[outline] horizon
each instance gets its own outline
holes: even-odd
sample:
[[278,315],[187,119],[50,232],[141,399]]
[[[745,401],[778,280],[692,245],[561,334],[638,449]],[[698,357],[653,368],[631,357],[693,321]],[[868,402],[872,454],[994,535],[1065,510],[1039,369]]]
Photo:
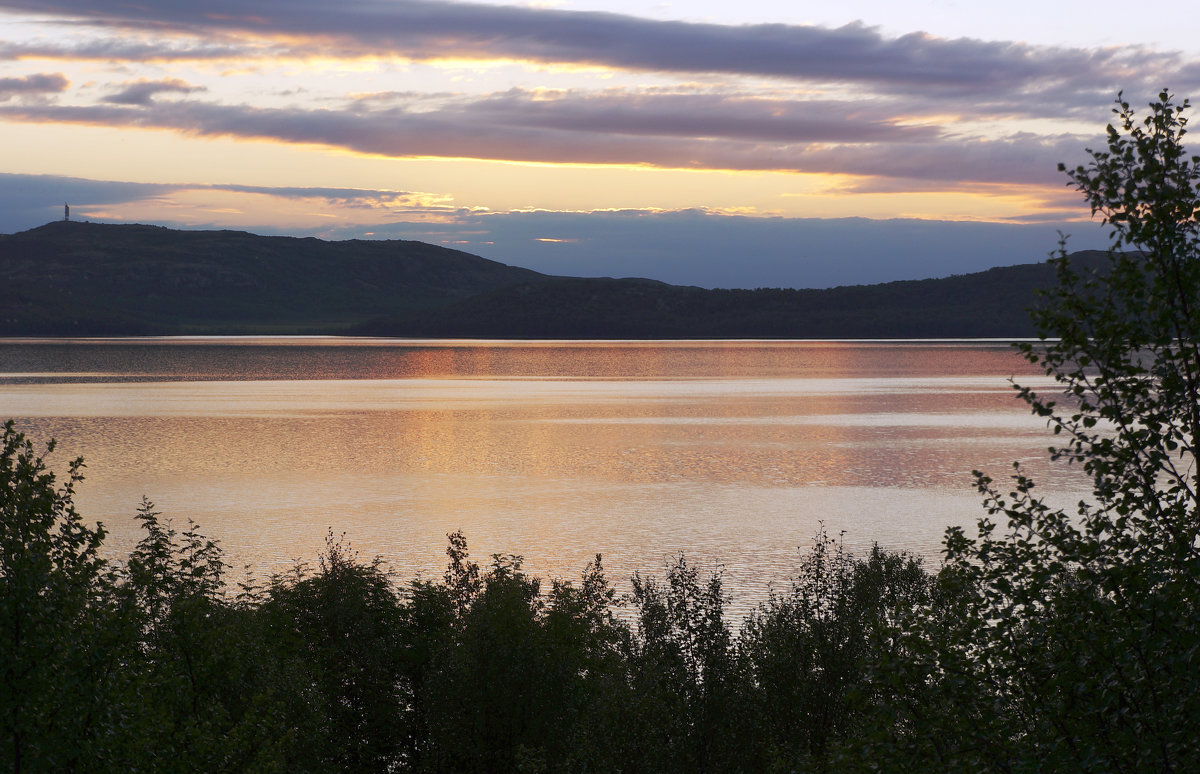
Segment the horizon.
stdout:
[[[541,272],[547,276],[558,276],[564,278],[597,279],[630,279],[659,281],[678,286],[692,286],[710,289],[765,289],[824,290],[842,287],[876,285],[926,279],[944,279],[952,276],[981,273],[997,268],[1013,267],[1044,262],[1051,255],[1045,255],[1034,259],[995,263],[963,271],[955,270],[918,277],[906,277],[873,281],[852,281],[840,284],[826,284],[818,286],[792,287],[759,285],[754,288],[712,285],[699,285],[695,283],[675,283],[635,274],[623,275],[555,275],[549,272]],[[188,227],[137,222],[109,222],[68,217],[54,220],[15,232],[0,232],[0,237],[14,236],[67,222],[82,225],[140,227],[173,230],[183,232],[228,232],[266,238],[314,239],[326,242],[363,241],[422,241],[396,238],[362,240],[359,236],[336,237],[262,233],[245,229],[216,226]],[[435,246],[483,257],[457,246],[426,243]],[[1085,247],[1068,250],[1070,254],[1086,252],[1095,252],[1097,248]],[[522,268],[530,268],[516,264],[505,264]],[[849,220],[867,220],[863,219],[844,219]]]
[[164,2],[133,14],[118,0],[0,0],[0,138],[22,152],[0,169],[0,232],[11,233],[52,221],[68,201],[74,219],[331,239],[396,238],[439,244],[545,273],[578,276],[636,276],[704,287],[821,287],[934,277],[1042,260],[1068,232],[1071,251],[1103,247],[1108,240],[1055,165],[1079,163],[1098,144],[1118,89],[1137,106],[1168,85],[1182,98],[1198,91],[1200,50],[1181,24],[1160,24],[1179,13],[1168,3],[1152,4],[1114,30],[1115,2],[966,10],[861,1],[815,11],[761,0],[730,8],[707,2],[645,9],[622,0],[575,0],[541,8],[529,4],[351,0],[335,10],[304,0],[248,12],[232,0]]

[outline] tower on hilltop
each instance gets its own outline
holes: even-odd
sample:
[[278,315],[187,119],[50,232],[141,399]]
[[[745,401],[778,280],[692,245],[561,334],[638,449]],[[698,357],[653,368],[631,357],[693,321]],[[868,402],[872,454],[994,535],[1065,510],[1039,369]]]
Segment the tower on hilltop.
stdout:
[[70,215],[69,205],[64,203],[64,222],[68,222]]

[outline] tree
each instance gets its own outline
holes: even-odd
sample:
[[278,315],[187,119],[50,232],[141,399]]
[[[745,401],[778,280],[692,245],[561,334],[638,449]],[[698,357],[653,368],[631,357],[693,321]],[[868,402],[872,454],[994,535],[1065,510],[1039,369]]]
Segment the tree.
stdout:
[[718,771],[728,769],[731,762],[722,759],[729,748],[739,706],[735,693],[737,681],[733,636],[725,619],[728,600],[719,571],[706,577],[681,554],[667,567],[665,581],[633,575],[631,600],[636,616],[636,630],[622,645],[630,674],[632,698],[628,722],[635,734],[629,744],[633,771]]
[[291,688],[288,724],[299,731],[290,768],[304,770],[374,772],[395,771],[401,760],[412,697],[410,687],[401,672],[401,603],[389,573],[379,558],[365,564],[342,538],[329,532],[316,574],[308,575],[300,567],[292,577],[274,579],[261,610],[280,651],[291,660]]
[[14,772],[69,769],[88,759],[88,745],[101,723],[99,697],[105,677],[103,589],[109,573],[99,551],[105,534],[103,526],[89,527],[75,509],[73,500],[75,484],[83,479],[81,458],[69,463],[67,481],[60,486],[26,437],[16,431],[13,421],[5,422],[0,443],[0,728],[0,754],[4,765]]
[[870,667],[892,655],[897,642],[893,632],[906,611],[929,602],[931,578],[915,557],[874,547],[865,559],[856,559],[821,527],[788,592],[773,596],[745,621],[737,645],[747,684],[740,697],[751,713],[739,754],[749,771],[827,771],[844,769],[863,736],[876,726],[886,727],[890,721],[881,711],[894,703],[889,679],[878,679],[885,670]]
[[248,604],[233,603],[225,597],[223,553],[216,542],[203,536],[194,521],[180,535],[144,497],[136,515],[144,534],[128,558],[113,593],[127,631],[128,646],[120,669],[125,687],[108,698],[121,717],[123,733],[109,740],[107,752],[114,770],[237,771],[284,771],[285,752],[292,743],[283,725],[278,673],[276,640],[269,642],[259,612]]
[[1143,119],[1118,95],[1115,124],[1107,128],[1107,149],[1092,151],[1089,164],[1063,170],[1112,232],[1107,264],[1098,271],[1078,271],[1062,244],[1054,259],[1059,282],[1033,314],[1042,340],[1023,346],[1024,356],[1056,380],[1061,394],[1043,395],[1022,387],[1019,393],[1062,441],[1051,449],[1052,458],[1081,466],[1092,481],[1093,497],[1070,512],[1047,504],[1017,464],[1007,488],[982,473],[975,474],[988,511],[973,539],[959,529],[949,531],[941,582],[957,589],[967,601],[950,616],[927,616],[920,629],[926,653],[914,662],[930,692],[925,705],[949,708],[935,719],[911,717],[909,726],[925,724],[909,741],[934,734],[953,741],[940,751],[925,744],[919,754],[935,758],[940,767],[1015,770],[1193,770],[1200,765],[1200,673],[1194,668],[1200,641],[1200,480],[1195,453],[1200,427],[1200,157],[1187,155],[1183,145],[1188,105],[1163,91]]

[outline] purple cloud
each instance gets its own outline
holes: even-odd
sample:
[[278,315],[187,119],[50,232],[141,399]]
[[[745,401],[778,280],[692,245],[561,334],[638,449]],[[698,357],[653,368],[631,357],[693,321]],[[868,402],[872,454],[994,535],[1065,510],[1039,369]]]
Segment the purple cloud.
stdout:
[[69,87],[69,81],[62,73],[40,73],[19,77],[0,78],[0,102],[23,96],[38,96],[63,92]]
[[332,4],[322,0],[261,0],[250,5],[240,0],[160,0],[149,5],[121,0],[0,0],[0,9],[55,15],[129,29],[175,32],[198,36],[232,34],[270,40],[298,36],[319,39],[322,53],[349,55],[380,54],[412,57],[513,58],[545,62],[587,63],[626,69],[686,73],[730,73],[833,83],[866,83],[895,93],[916,90],[956,98],[978,98],[983,104],[1000,94],[1038,101],[1037,92],[1051,90],[1067,96],[1098,89],[1105,94],[1169,82],[1182,89],[1195,85],[1195,68],[1175,55],[1137,49],[1087,49],[1037,46],[970,39],[941,40],[919,32],[891,39],[859,22],[838,28],[778,24],[726,25],[653,20],[602,12],[581,12],[453,2],[353,0]]
[[236,45],[198,42],[193,45],[182,44],[176,41],[132,40],[123,37],[74,43],[41,40],[33,41],[0,41],[0,60],[41,59],[117,62],[200,61],[249,57],[278,57],[285,51],[279,47],[241,42]]
[[206,87],[200,86],[193,86],[179,79],[162,79],[160,80],[141,80],[125,84],[125,88],[104,98],[104,102],[120,105],[147,106],[151,105],[157,95],[165,93],[173,93],[186,94],[201,91],[207,91]]
[[361,188],[256,186],[239,184],[171,184],[97,180],[53,175],[35,175],[0,172],[0,232],[30,228],[60,217],[62,204],[67,201],[82,218],[89,207],[134,203],[171,195],[183,191],[223,191],[258,194],[289,199],[323,199],[335,208],[374,209],[391,213],[399,209],[413,216],[454,214],[462,211],[450,205],[429,204],[429,195],[416,192]]
[[474,100],[439,110],[439,116],[462,122],[507,126],[542,127],[559,131],[650,136],[711,137],[769,142],[860,142],[929,141],[939,138],[941,131],[934,126],[907,126],[886,117],[886,106],[874,105],[869,113],[859,104],[820,100],[791,100],[720,94],[638,93],[612,91],[595,94],[567,92],[537,95],[520,88]]
[[534,162],[642,165],[675,168],[815,172],[947,181],[1042,183],[1057,179],[1053,170],[1059,161],[1074,162],[1084,142],[1073,136],[1045,137],[1023,135],[997,140],[941,136],[933,130],[856,117],[853,107],[823,106],[821,119],[810,119],[802,103],[780,103],[772,110],[745,99],[741,115],[736,101],[644,97],[634,111],[584,97],[539,105],[509,95],[452,105],[442,110],[409,111],[402,106],[371,110],[356,102],[344,109],[261,108],[190,101],[167,104],[144,101],[136,108],[113,106],[12,105],[0,107],[0,114],[11,120],[170,129],[196,134],[320,144],[393,157],[427,156]]

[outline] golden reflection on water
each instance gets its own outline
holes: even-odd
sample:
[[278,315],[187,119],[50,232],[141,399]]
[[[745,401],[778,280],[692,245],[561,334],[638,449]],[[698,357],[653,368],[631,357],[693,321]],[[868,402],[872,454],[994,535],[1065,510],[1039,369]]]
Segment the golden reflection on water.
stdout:
[[1044,487],[1072,503],[1083,486],[1078,475],[1048,466],[1046,428],[1015,399],[1007,377],[1044,384],[1008,347],[992,343],[798,342],[518,343],[207,339],[0,344],[0,413],[40,440],[59,438],[59,463],[81,453],[89,463],[78,499],[83,512],[109,525],[113,551],[123,553],[136,538],[132,515],[143,493],[180,524],[189,516],[222,542],[235,566],[252,561],[261,573],[283,569],[294,559],[314,559],[327,528],[343,531],[364,556],[383,555],[405,576],[440,574],[446,532],[463,528],[477,558],[499,551],[524,554],[533,572],[574,578],[594,553],[604,552],[612,578],[625,579],[633,570],[656,571],[679,550],[710,566],[721,563],[744,606],[759,598],[768,583],[783,584],[821,522],[860,550],[874,541],[936,557],[945,526],[972,523],[982,512],[970,481],[973,467],[1004,477],[1013,459],[1024,459]]

